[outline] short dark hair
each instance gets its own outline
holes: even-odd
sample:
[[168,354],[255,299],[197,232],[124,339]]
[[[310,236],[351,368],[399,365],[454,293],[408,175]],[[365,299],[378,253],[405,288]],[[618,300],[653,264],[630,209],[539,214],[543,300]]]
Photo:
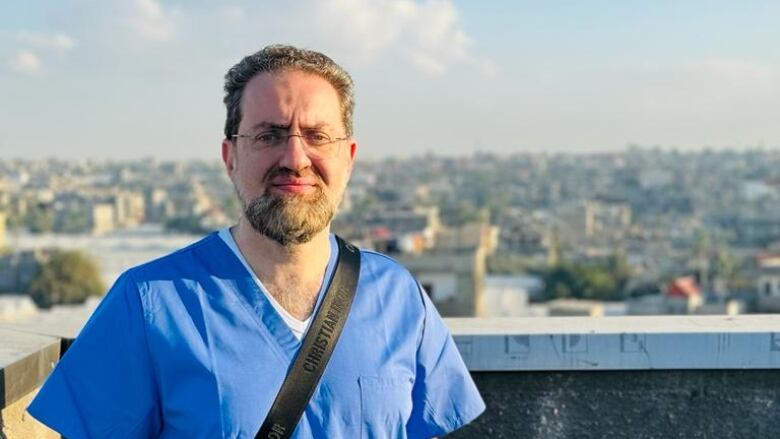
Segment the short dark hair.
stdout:
[[255,53],[244,58],[226,73],[224,86],[225,96],[223,100],[227,111],[224,132],[226,138],[230,138],[237,133],[242,117],[240,106],[243,92],[247,83],[258,74],[266,72],[301,71],[317,75],[328,81],[335,89],[340,99],[342,119],[347,135],[353,135],[353,116],[354,106],[353,83],[352,79],[348,73],[331,59],[322,53],[306,49],[302,49],[287,45],[269,45]]

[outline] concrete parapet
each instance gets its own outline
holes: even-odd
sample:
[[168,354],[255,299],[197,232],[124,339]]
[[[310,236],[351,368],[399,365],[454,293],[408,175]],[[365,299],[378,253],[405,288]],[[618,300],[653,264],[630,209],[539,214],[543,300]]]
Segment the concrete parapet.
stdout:
[[462,318],[446,319],[465,362],[471,371],[549,371],[572,370],[729,369],[780,369],[780,315],[740,315],[736,316],[628,316],[595,318],[587,317],[487,318],[476,319]]
[[776,370],[641,370],[474,372],[474,378],[489,409],[476,421],[451,435],[455,438],[528,439],[657,439],[661,438],[708,439],[722,438],[767,439],[780,437],[780,373]]
[[[512,318],[481,318],[445,319],[488,406],[486,413],[452,437],[526,438],[769,438],[780,437],[780,340],[780,315],[742,315],[738,316],[703,316]],[[36,323],[0,324],[0,403],[4,431],[10,437],[45,437],[45,430],[22,411],[50,371],[64,346],[61,340],[75,336],[88,313],[76,309],[70,318],[44,318]]]
[[61,436],[38,421],[26,412],[26,407],[31,403],[38,389],[22,397],[15,402],[0,410],[0,431],[9,439],[60,439]]
[[470,319],[446,319],[456,342],[489,408],[477,421],[452,435],[458,438],[484,437],[497,438],[745,438],[780,438],[780,315],[741,315],[737,316],[676,316],[588,318],[576,317]]
[[9,439],[46,437],[48,429],[26,414],[24,410],[34,394],[52,370],[60,355],[60,338],[15,330],[0,326],[0,422],[1,430]]

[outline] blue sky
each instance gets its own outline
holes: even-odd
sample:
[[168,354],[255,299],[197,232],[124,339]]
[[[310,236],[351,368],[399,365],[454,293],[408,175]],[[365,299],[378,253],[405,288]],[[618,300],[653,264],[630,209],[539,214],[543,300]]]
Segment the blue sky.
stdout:
[[430,151],[442,154],[468,154],[476,150],[502,152],[535,151],[616,151],[631,143],[688,149],[712,148],[780,147],[780,25],[780,1],[518,1],[306,0],[298,2],[247,1],[91,0],[4,0],[0,6],[0,157],[125,158],[152,156],[163,158],[218,158],[223,116],[221,81],[225,71],[243,56],[269,43],[285,42],[324,51],[351,71],[357,86],[356,130],[361,156],[413,155]]

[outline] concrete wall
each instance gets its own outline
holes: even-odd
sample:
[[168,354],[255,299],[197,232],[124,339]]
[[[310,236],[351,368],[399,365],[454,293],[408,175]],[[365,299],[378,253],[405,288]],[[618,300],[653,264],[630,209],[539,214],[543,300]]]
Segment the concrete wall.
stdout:
[[[449,436],[456,438],[649,438],[780,438],[780,329],[780,315],[738,316],[661,316],[657,317],[446,319],[456,343],[487,404],[487,411],[472,424]],[[23,412],[32,394],[49,373],[62,349],[60,339],[74,336],[89,313],[75,308],[71,319],[61,314],[24,324],[0,324],[0,407],[4,432],[10,439],[48,437],[45,429]]]
[[456,433],[451,437],[531,438],[780,438],[780,342],[780,315],[742,315],[738,316],[684,316],[573,318],[447,319],[455,340],[489,408],[476,422]]
[[449,436],[455,438],[600,439],[703,438],[740,438],[751,439],[780,437],[780,373],[776,370],[646,370],[642,371],[492,372],[477,372],[473,374],[489,409],[475,422]]
[[10,328],[5,325],[0,325],[0,439],[4,435],[9,439],[17,439],[60,437],[25,413],[25,409],[40,386],[51,371],[59,356],[61,341],[56,337],[46,336]]
[[59,439],[61,436],[36,420],[36,419],[25,412],[26,408],[31,402],[37,392],[37,388],[36,390],[24,396],[20,399],[6,407],[0,410],[0,439],[4,433],[7,439]]

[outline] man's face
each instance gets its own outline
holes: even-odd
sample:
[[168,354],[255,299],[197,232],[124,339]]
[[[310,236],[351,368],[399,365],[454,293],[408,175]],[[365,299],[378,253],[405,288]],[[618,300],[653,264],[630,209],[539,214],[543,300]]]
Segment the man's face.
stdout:
[[[255,148],[251,138],[224,139],[222,146],[223,161],[244,208],[244,216],[257,231],[285,246],[308,242],[318,233],[328,227],[344,192],[351,171],[357,144],[351,138],[337,142],[333,156],[319,157],[310,153],[307,144],[299,137],[291,137],[284,144],[271,148]],[[270,129],[297,135],[314,129],[327,133],[332,139],[346,137],[338,94],[328,81],[316,75],[298,71],[259,74],[248,82],[242,96],[239,134],[256,135]]]

